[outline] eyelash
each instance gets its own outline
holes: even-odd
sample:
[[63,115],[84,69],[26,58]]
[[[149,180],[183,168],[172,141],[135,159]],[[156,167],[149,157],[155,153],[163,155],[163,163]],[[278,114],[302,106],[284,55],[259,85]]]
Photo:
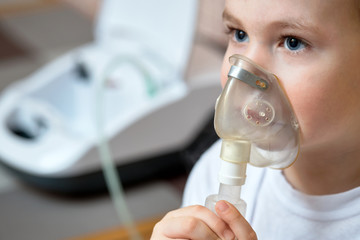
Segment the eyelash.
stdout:
[[239,42],[236,40],[236,36],[235,35],[237,31],[242,31],[247,34],[246,32],[240,29],[235,28],[227,26],[225,26],[225,34],[229,36],[229,40],[236,42]]
[[[300,37],[298,37],[294,35],[284,35],[279,38],[279,42],[280,42],[279,46],[286,48],[291,54],[295,54],[295,55],[300,53],[306,50],[310,47],[310,44],[306,41]],[[299,50],[292,50],[285,46],[286,42],[289,39],[294,39],[298,40],[299,44],[301,44],[304,46]]]
[[[280,43],[279,46],[282,47],[286,48],[287,51],[291,53],[289,54],[295,55],[299,54],[302,52],[307,50],[307,49],[312,46],[305,40],[300,37],[298,37],[295,35],[282,35],[281,37],[280,35],[278,42]],[[291,38],[295,39],[299,41],[299,43],[303,45],[303,48],[299,50],[291,50],[285,46],[287,39],[288,39]],[[242,30],[229,26],[225,26],[225,34],[228,35],[229,35],[229,37],[232,41],[237,42],[235,38],[236,38],[235,34],[237,30]]]
[[224,26],[223,30],[225,34],[229,34],[234,30],[236,29],[231,26],[225,23],[224,24],[223,26]]

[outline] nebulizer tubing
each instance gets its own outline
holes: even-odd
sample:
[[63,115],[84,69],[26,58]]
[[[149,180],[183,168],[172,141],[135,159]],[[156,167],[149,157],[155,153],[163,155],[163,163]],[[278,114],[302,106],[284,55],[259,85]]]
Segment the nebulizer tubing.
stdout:
[[231,64],[226,85],[216,102],[214,122],[215,129],[222,142],[220,155],[221,163],[219,178],[220,185],[218,194],[210,195],[205,202],[205,206],[214,212],[216,202],[220,200],[227,200],[235,206],[244,217],[246,213],[246,203],[241,198],[241,186],[245,185],[246,175],[246,169],[248,163],[257,167],[269,167],[277,169],[282,169],[288,167],[297,159],[299,151],[299,125],[289,100],[281,84],[276,76],[268,72],[246,57],[236,54],[228,58]]
[[95,108],[97,137],[99,154],[105,179],[109,193],[115,208],[119,220],[123,223],[129,234],[131,240],[141,240],[143,239],[137,229],[125,199],[124,189],[121,183],[119,175],[116,169],[105,132],[105,124],[104,117],[105,115],[103,111],[104,107],[104,87],[106,84],[107,76],[117,67],[125,63],[129,63],[135,66],[143,76],[147,89],[148,94],[151,95],[155,94],[156,90],[156,86],[153,82],[150,73],[144,65],[139,61],[137,59],[130,56],[120,56],[113,59],[105,68],[99,79],[96,79],[96,101]]

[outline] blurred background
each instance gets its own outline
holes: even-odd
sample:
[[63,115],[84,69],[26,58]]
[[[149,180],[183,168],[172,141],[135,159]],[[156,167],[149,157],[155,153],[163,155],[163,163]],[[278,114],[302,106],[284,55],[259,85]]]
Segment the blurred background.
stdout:
[[[223,1],[198,0],[191,44],[185,66],[181,73],[187,89],[181,108],[191,109],[196,105],[190,98],[186,100],[187,96],[195,95],[204,96],[199,102],[199,108],[205,101],[204,110],[192,132],[179,146],[166,151],[152,152],[145,158],[135,154],[133,158],[136,164],[118,166],[120,175],[130,175],[123,179],[129,210],[137,222],[148,221],[152,224],[170,210],[178,208],[181,204],[182,193],[188,174],[200,155],[217,139],[212,126],[212,110],[217,96],[221,90],[219,78],[221,64],[226,45],[226,37],[222,28],[221,18]],[[0,239],[14,240],[25,239],[90,239],[89,236],[121,227],[110,199],[108,195],[100,167],[92,168],[78,174],[58,175],[37,175],[10,164],[9,160],[0,162]],[[96,41],[94,33],[99,20],[99,12],[103,5],[103,0],[0,0],[0,116],[7,89],[21,80],[25,81],[49,64],[80,47]],[[141,139],[152,139],[144,132],[125,133],[129,136],[136,135],[135,142]],[[173,116],[183,122],[196,117],[193,113],[184,111],[185,114],[192,114],[183,120],[181,114]],[[152,128],[151,122],[157,119],[155,114],[151,121],[137,121],[148,129]],[[5,147],[6,135],[0,142],[0,149]],[[120,239],[113,235],[95,239]],[[112,148],[117,149],[121,143],[112,143]],[[36,162],[36,156],[26,156],[32,161]],[[134,169],[142,169],[137,177]],[[10,155],[0,154],[0,159]],[[80,74],[84,74],[84,69],[80,68]],[[173,164],[161,164],[169,161]],[[135,146],[126,146],[130,149]],[[155,33],[160,36],[162,32]],[[197,93],[198,88],[201,93]]]

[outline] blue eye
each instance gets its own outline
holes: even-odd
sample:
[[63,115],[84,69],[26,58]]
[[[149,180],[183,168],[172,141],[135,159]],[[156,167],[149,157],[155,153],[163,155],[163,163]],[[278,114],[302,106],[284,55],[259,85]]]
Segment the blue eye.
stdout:
[[306,43],[294,37],[286,37],[285,40],[284,44],[285,48],[286,48],[291,51],[298,51],[304,49],[306,47]]
[[236,41],[239,42],[246,42],[248,41],[248,37],[247,33],[242,30],[235,30],[235,36],[234,36]]

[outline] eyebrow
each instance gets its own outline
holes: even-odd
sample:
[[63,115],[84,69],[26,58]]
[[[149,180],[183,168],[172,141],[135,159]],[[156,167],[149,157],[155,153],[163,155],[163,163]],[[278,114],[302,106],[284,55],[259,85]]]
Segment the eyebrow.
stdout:
[[274,25],[283,29],[302,30],[308,32],[320,32],[320,29],[316,26],[310,23],[304,19],[300,18],[301,19],[294,18],[290,18],[288,19],[284,19],[280,21],[272,23],[274,24]]
[[241,25],[241,21],[238,19],[228,11],[227,10],[226,8],[225,8],[222,15],[223,21],[236,22],[236,23]]
[[[321,30],[320,29],[309,22],[304,18],[283,18],[285,19],[280,19],[271,23],[270,25],[276,27],[284,29],[301,30],[309,32],[318,32]],[[222,15],[223,19],[223,21],[227,21],[241,26],[243,25],[240,19],[236,17],[236,16],[232,14],[225,8]]]

